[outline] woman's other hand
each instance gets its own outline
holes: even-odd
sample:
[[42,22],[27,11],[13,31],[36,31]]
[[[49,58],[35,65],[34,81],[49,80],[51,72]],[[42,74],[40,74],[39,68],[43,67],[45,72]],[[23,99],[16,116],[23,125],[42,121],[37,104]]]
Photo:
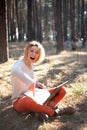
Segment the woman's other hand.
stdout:
[[35,84],[37,85],[36,86],[37,88],[46,89],[46,86],[43,84],[39,82]]

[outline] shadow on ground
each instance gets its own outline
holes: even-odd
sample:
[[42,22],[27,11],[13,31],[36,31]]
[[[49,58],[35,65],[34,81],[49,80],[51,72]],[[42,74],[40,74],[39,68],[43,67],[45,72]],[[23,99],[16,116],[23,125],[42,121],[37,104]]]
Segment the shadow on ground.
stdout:
[[[4,99],[2,99],[3,107],[1,108],[0,115],[0,129],[3,130],[38,130],[38,128],[41,123],[42,122],[38,121],[37,116],[34,115],[36,114],[31,113],[33,114],[27,113],[23,113],[23,114],[16,112],[10,102],[10,97],[8,97]],[[7,105],[6,102],[8,102],[8,103]],[[1,107],[1,103],[0,105]],[[7,100],[8,98],[8,101]]]
[[[0,112],[0,129],[2,130],[48,130],[43,128],[40,129],[39,126],[43,124],[36,118],[38,117],[34,115],[36,114],[28,114],[30,113],[23,114],[16,112],[13,108],[10,101],[10,97],[8,97],[4,99],[2,99],[2,102],[4,102]],[[81,128],[82,126],[87,124],[87,100],[85,97],[84,100],[80,102],[79,102],[74,106],[76,106],[76,110],[77,110],[75,114],[73,115],[65,115],[49,118],[49,120],[45,123],[49,124],[52,123],[54,127],[54,129],[55,130],[78,130],[80,128],[82,130]],[[50,129],[48,129],[49,130],[51,130],[53,127],[51,128],[50,126]],[[56,124],[56,129],[55,126],[55,122]],[[8,103],[7,105],[6,102],[8,102]],[[1,103],[0,106],[1,108]],[[7,100],[8,98],[8,101]]]
[[[30,113],[24,114],[17,113],[14,109],[13,109],[10,98],[12,97],[10,96],[5,97],[7,98],[0,98],[0,130],[84,130],[84,128],[87,128],[87,97],[83,97],[85,98],[81,101],[81,100],[74,102],[74,104],[75,107],[77,111],[74,115],[64,115],[53,118],[51,118],[46,122],[46,126],[45,126],[42,128],[39,127],[42,125],[44,125],[44,123],[42,124],[39,120],[38,122],[37,116],[29,114]],[[78,73],[77,74],[77,69],[76,67],[73,71],[73,68],[71,73],[66,73],[65,70],[59,68],[62,66],[69,66],[70,62],[72,65],[73,61],[70,61],[69,63],[68,58],[66,58],[67,60],[62,63],[56,64],[50,69],[47,72],[48,79],[50,79],[50,81],[54,79],[55,81],[56,76],[60,74],[61,74],[61,80],[56,79],[59,81],[54,85],[56,86],[62,82],[63,81],[69,80],[71,83],[71,78],[73,82],[75,80],[77,76],[85,72],[83,71],[78,71]],[[18,45],[18,42],[16,46],[16,43],[15,45],[13,44],[11,45],[12,49],[10,49],[12,54],[12,52],[14,52],[11,56],[12,58],[12,56],[16,58],[22,55],[24,45],[24,43],[22,47],[22,44]],[[49,63],[49,60],[47,60],[42,64],[44,65],[45,63]],[[45,81],[45,77],[42,78],[44,79],[40,79],[40,80]],[[85,56],[83,55],[79,57],[82,58]],[[70,98],[70,102],[73,102],[71,99],[73,98]],[[47,125],[49,125],[49,129],[47,129]],[[48,48],[49,49],[49,53],[47,54],[50,54],[50,49]],[[20,50],[22,52],[19,54]],[[64,60],[64,59],[65,58],[61,59]],[[74,100],[76,100],[75,98]]]

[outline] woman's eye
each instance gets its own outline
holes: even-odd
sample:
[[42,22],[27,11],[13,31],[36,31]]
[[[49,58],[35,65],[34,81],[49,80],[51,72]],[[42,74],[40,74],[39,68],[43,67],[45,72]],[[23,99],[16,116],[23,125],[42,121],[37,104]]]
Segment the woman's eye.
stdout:
[[37,52],[34,53],[39,54],[38,50]]
[[32,50],[30,50],[30,52],[35,52]]
[[30,52],[37,54],[39,54],[39,52],[38,51],[30,50]]

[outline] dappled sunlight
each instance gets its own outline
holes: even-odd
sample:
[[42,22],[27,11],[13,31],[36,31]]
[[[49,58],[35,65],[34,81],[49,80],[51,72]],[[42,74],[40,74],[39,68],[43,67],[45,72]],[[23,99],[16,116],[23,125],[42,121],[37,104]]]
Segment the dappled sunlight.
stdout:
[[[54,52],[51,53],[51,47],[50,50],[48,45],[49,53],[48,53],[46,48],[46,52],[47,54],[45,60],[40,64],[34,66],[35,78],[35,79],[44,83],[47,88],[57,86],[61,83],[62,83],[68,80],[68,82],[66,86],[65,86],[67,93],[63,99],[59,104],[59,107],[63,107],[70,106],[75,107],[77,111],[74,115],[70,116],[59,116],[55,118],[52,119],[46,123],[46,128],[53,129],[59,129],[60,127],[60,130],[68,129],[72,129],[73,127],[78,130],[82,130],[83,126],[85,130],[86,126],[87,127],[87,101],[87,51],[80,51],[79,54],[80,54],[79,59],[79,63],[78,60],[77,52],[65,51],[67,50],[62,51],[58,54],[57,54]],[[19,46],[18,48],[18,42],[17,45],[13,45],[11,49],[16,49],[12,51],[10,51],[11,56],[7,62],[0,64],[0,110],[0,121],[3,125],[6,121],[8,125],[8,128],[12,129],[16,127],[19,128],[24,124],[24,125],[29,127],[32,123],[32,126],[34,126],[36,122],[36,127],[40,129],[44,126],[45,128],[45,124],[42,124],[42,125],[38,122],[36,117],[32,117],[31,119],[30,115],[22,115],[18,113],[15,111],[14,110],[11,103],[11,95],[12,91],[11,80],[10,81],[11,75],[11,68],[15,61],[21,57],[23,53],[24,45],[19,44],[20,48]],[[4,128],[4,126],[0,124],[0,128]],[[3,119],[2,117],[3,115]],[[10,125],[9,123],[10,121]],[[15,124],[16,122],[16,126]]]
[[[78,64],[76,60],[75,54],[74,54],[70,52],[62,51],[64,52],[62,52],[58,55],[54,55],[46,57],[46,60],[49,62],[44,62],[44,63],[38,66],[35,66],[35,70],[36,72],[35,74],[36,78],[39,77],[39,80],[43,81],[43,83],[45,79],[46,81],[46,85],[48,86],[52,86],[53,84],[57,85],[61,82],[63,82],[67,80],[69,80],[70,83],[77,82],[87,81],[87,75],[86,73],[87,67],[84,67],[84,64],[87,63],[82,61],[85,59],[84,57]],[[82,53],[82,55],[84,55],[84,53],[86,58],[86,52]],[[42,80],[43,78],[44,80]]]

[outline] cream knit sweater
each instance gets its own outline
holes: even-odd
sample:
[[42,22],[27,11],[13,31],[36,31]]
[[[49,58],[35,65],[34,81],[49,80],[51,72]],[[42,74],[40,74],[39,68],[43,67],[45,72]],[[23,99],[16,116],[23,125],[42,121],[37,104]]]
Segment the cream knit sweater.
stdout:
[[12,102],[15,102],[16,100],[24,95],[24,93],[28,91],[30,85],[37,82],[34,80],[33,67],[32,65],[32,68],[28,68],[24,62],[24,60],[18,60],[13,66],[11,72],[11,76],[12,90],[12,98],[11,96]]

